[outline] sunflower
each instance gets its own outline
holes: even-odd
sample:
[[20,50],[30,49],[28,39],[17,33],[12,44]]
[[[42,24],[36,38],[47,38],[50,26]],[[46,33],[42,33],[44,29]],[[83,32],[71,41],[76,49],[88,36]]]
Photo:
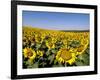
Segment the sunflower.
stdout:
[[23,53],[25,58],[28,58],[31,63],[32,63],[36,56],[36,52],[31,48],[26,48],[22,51],[25,53]]
[[87,48],[89,44],[87,42],[87,44],[83,46],[82,44],[78,49],[77,47],[77,51],[76,55],[79,55],[83,53]]
[[55,48],[55,44],[52,42],[50,42],[46,41],[46,45],[49,49],[54,48]]
[[41,43],[42,41],[41,36],[37,34],[36,33],[35,38],[36,42]]
[[75,61],[76,57],[75,53],[71,53],[65,48],[60,49],[57,53],[56,58],[60,63],[64,63],[65,62],[70,64],[71,66]]
[[43,56],[43,51],[37,50],[37,55],[41,57]]

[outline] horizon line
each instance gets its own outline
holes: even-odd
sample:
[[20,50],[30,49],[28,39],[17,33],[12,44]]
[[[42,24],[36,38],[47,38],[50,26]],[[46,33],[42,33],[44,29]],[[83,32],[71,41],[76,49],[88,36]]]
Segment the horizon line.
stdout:
[[37,28],[41,29],[54,30],[58,30],[65,31],[63,30],[70,31],[90,31],[90,29],[53,29],[43,28],[30,26],[22,26],[25,27]]

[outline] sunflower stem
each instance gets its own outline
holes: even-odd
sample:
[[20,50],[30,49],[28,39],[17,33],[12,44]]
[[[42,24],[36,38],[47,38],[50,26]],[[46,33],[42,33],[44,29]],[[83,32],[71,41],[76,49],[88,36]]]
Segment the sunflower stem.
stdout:
[[66,66],[66,61],[65,63],[65,68]]

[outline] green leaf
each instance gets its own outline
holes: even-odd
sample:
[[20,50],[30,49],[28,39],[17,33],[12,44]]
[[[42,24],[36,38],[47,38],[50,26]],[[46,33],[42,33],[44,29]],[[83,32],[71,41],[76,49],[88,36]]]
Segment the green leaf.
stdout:
[[77,61],[76,64],[78,66],[84,66],[84,63],[81,61]]
[[49,49],[46,53],[46,54],[48,57],[51,53]]
[[26,65],[30,65],[30,62],[29,61],[25,61],[25,63]]
[[28,66],[26,67],[28,68],[32,68],[32,66],[30,65]]
[[60,63],[58,63],[59,68],[60,67],[64,67],[64,65]]
[[84,53],[80,55],[79,55],[77,60],[76,61],[76,65],[80,65],[78,66],[83,65],[89,65],[89,55],[85,53]]
[[79,47],[80,45],[80,41],[78,40],[72,40],[74,41],[69,41],[68,44],[69,46],[75,48],[75,47]]
[[58,61],[55,59],[54,61],[54,65],[56,65]]
[[38,62],[36,62],[31,66],[34,68],[38,68]]
[[52,54],[53,53],[57,53],[57,50],[55,49],[51,49]]
[[88,47],[85,52],[88,54],[90,53],[90,49]]
[[89,56],[89,55],[84,53],[82,54],[77,57],[81,60],[84,60],[90,57]]
[[37,42],[36,47],[38,50],[41,46],[41,44],[39,43],[38,44]]
[[50,64],[53,62],[54,58],[54,53],[52,56],[51,54],[48,58],[49,61],[50,59]]

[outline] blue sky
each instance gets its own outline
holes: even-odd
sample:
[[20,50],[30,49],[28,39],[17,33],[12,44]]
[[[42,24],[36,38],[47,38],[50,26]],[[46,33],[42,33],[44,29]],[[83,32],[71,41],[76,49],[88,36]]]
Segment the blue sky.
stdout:
[[23,11],[22,16],[22,22],[23,26],[29,26],[41,28],[55,30],[89,30],[90,23],[89,25],[90,20],[88,19],[90,19],[89,16],[90,18],[89,14],[77,13],[70,13],[56,12],[47,12],[33,11]]

